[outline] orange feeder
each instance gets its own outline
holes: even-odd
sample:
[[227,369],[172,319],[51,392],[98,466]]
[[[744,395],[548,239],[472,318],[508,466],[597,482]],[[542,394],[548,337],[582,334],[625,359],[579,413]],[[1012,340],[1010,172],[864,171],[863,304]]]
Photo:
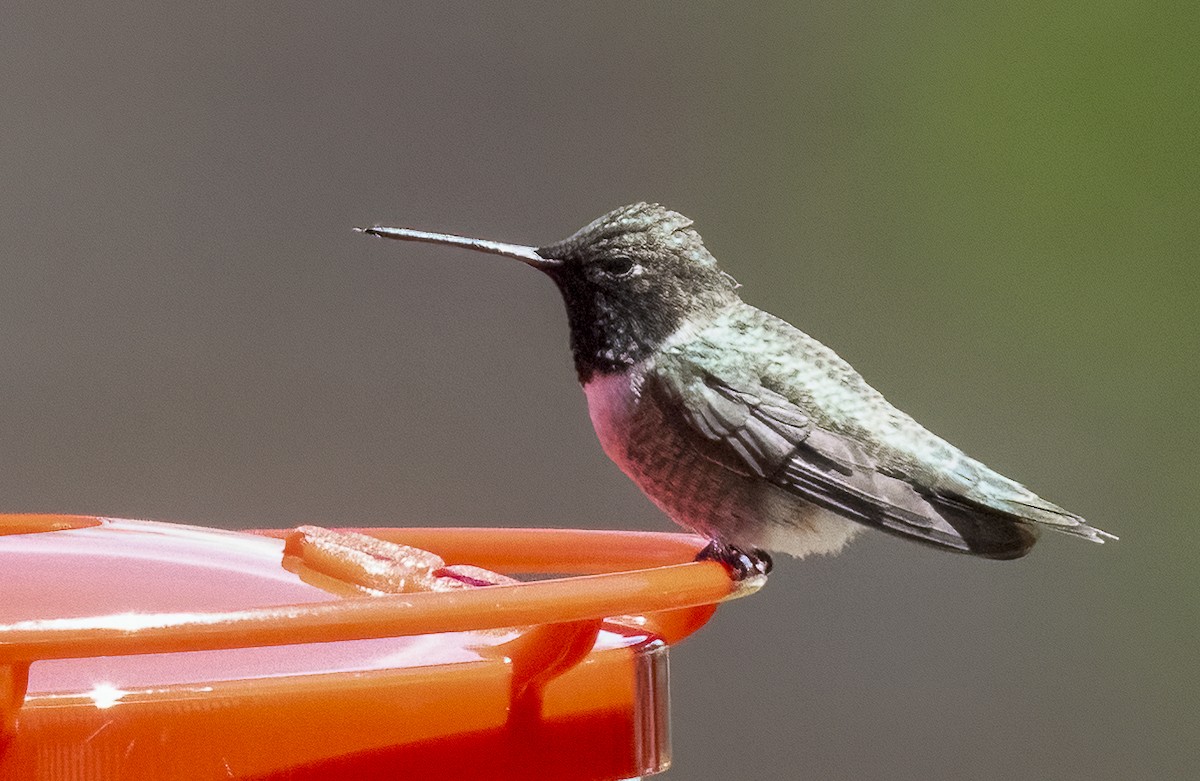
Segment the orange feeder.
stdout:
[[558,530],[462,529],[301,529],[248,533],[90,516],[0,516],[0,779],[137,779],[274,778],[621,779],[660,772],[670,761],[667,679],[667,648],[706,623],[720,601],[753,591],[762,581],[734,584],[719,563],[691,561],[705,541],[690,535]]

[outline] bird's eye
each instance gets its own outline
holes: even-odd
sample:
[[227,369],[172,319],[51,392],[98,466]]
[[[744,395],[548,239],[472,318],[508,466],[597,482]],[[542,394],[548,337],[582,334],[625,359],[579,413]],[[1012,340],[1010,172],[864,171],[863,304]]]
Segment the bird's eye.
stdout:
[[633,269],[635,264],[633,260],[626,256],[611,256],[603,259],[599,261],[600,268],[607,274],[613,276],[623,276],[630,273]]

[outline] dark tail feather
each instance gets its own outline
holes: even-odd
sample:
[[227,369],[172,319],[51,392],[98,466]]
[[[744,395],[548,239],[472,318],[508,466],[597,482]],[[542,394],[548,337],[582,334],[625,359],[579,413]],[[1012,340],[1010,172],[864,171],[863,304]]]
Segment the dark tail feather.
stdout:
[[959,536],[966,549],[962,552],[997,560],[1009,560],[1023,557],[1031,550],[1038,538],[1038,529],[1029,523],[996,513],[981,512],[941,499],[932,499],[931,503],[940,510],[943,517]]
[[924,498],[932,512],[926,514],[926,524],[917,525],[910,522],[899,522],[893,517],[877,517],[872,524],[881,530],[944,550],[998,560],[1011,560],[1025,556],[1033,547],[1039,536],[1039,529],[1029,523],[994,511],[989,508],[976,508],[948,498],[925,495]]

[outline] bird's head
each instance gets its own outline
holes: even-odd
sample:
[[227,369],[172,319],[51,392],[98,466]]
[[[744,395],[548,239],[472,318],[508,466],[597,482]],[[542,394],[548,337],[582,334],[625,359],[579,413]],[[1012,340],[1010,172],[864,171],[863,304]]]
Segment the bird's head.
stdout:
[[736,300],[736,282],[721,270],[687,217],[655,204],[638,203],[609,212],[566,239],[537,249],[538,256],[561,262],[545,269],[561,290],[567,309],[576,364],[583,381],[592,372],[619,371],[645,357],[689,320],[703,318]]
[[702,321],[738,300],[735,281],[721,270],[687,217],[656,204],[636,203],[609,212],[562,241],[536,248],[411,230],[376,227],[363,231],[384,237],[451,244],[518,259],[546,273],[559,287],[566,305],[576,368],[582,383],[599,374],[619,372],[645,358],[680,328],[693,321]]

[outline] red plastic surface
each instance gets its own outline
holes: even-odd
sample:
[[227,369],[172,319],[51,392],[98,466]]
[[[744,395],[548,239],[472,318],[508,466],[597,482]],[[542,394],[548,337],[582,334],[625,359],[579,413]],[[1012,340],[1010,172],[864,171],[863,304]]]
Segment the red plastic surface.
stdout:
[[702,540],[684,535],[538,530],[430,529],[363,529],[364,533],[434,552],[448,562],[516,573],[570,573],[564,577],[449,591],[342,597],[331,581],[285,550],[282,531],[248,534],[146,522],[55,516],[0,516],[0,778],[395,778],[414,777],[616,779],[657,772],[668,764],[666,647],[704,624],[720,600],[738,595],[721,565],[690,562]]

